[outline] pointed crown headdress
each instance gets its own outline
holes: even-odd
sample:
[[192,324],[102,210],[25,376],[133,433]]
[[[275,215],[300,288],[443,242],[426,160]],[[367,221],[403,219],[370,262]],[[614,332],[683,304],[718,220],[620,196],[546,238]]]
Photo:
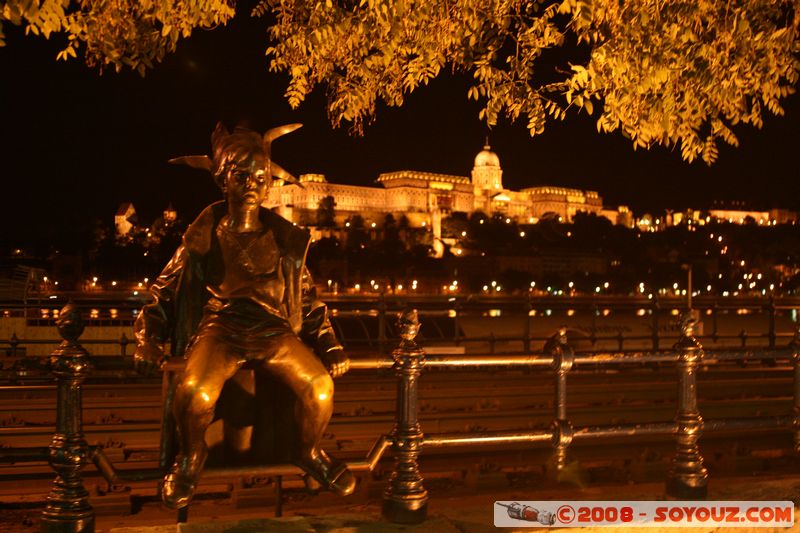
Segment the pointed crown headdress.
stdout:
[[301,127],[302,124],[295,123],[272,128],[262,135],[252,130],[237,126],[231,134],[220,121],[211,136],[212,157],[205,155],[194,155],[177,157],[168,161],[174,164],[183,164],[210,172],[218,186],[222,187],[225,173],[230,166],[249,158],[254,154],[263,155],[264,166],[263,170],[267,174],[302,187],[301,183],[292,175],[271,159],[271,145],[272,141]]

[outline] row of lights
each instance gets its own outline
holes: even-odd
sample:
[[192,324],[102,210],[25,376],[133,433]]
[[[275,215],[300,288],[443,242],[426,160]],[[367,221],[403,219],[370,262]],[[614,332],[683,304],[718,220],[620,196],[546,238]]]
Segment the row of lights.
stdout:
[[[482,286],[483,292],[500,292],[504,289],[495,279],[489,284]],[[448,285],[442,285],[443,290],[453,292],[459,290],[459,282],[454,280]],[[676,295],[687,296],[687,289],[680,289],[678,282],[672,284],[672,289]],[[374,291],[379,291],[382,287],[376,280],[372,279],[369,283],[370,289]],[[595,293],[599,293],[604,289],[610,288],[610,282],[606,282],[593,288]],[[564,290],[556,289],[549,285],[544,292],[555,294],[564,294]],[[638,284],[637,290],[640,294],[644,294],[647,290],[643,281]],[[412,280],[410,290],[417,290],[418,286],[418,280]],[[666,295],[670,290],[666,288],[658,289],[659,294]],[[710,292],[714,289],[711,284],[707,284],[705,288],[706,292]],[[698,296],[702,294],[702,290],[692,291],[692,296]],[[403,290],[404,284],[396,284],[395,289],[399,291]],[[567,284],[569,289],[575,289],[575,283],[571,281]],[[536,286],[536,281],[531,281],[529,290],[533,290]],[[357,283],[352,287],[357,291],[361,290],[361,284]],[[333,281],[327,279],[328,289],[332,287]],[[769,287],[770,292],[775,289],[775,284],[771,283]],[[748,286],[753,289],[757,282],[752,282]],[[745,279],[751,279],[753,274],[745,275]],[[741,290],[744,285],[740,283],[737,287]],[[728,291],[724,291],[723,296],[729,296]],[[757,274],[757,279],[762,279],[761,274]],[[648,293],[648,297],[652,299],[652,293]],[[140,289],[142,285],[140,281],[139,285]]]
[[[373,291],[380,291],[381,286],[376,280],[372,279],[369,283],[370,289]],[[411,290],[416,291],[418,286],[418,282],[416,279],[412,281],[411,286]],[[356,291],[361,291],[361,283],[355,283],[352,288]],[[404,286],[403,284],[398,284],[395,286],[395,290],[402,291]],[[329,279],[327,281],[329,289],[330,289],[334,281]],[[386,286],[391,289],[391,285]]]
[[[144,277],[143,281],[137,282],[134,289],[131,293],[135,296],[139,295],[140,291],[145,289],[148,282],[149,284],[149,277]],[[100,287],[100,281],[97,276],[93,276],[90,281],[86,281],[92,289]],[[110,282],[111,287],[116,288],[119,284],[115,279]]]

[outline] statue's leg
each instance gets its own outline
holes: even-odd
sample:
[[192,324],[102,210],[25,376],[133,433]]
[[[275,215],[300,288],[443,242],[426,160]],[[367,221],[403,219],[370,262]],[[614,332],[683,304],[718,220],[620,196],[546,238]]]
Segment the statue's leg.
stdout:
[[167,507],[180,508],[189,504],[208,453],[205,437],[206,430],[213,419],[215,405],[224,384],[240,367],[243,361],[231,350],[230,346],[216,339],[214,335],[208,334],[200,337],[191,347],[187,355],[188,359],[183,378],[175,393],[173,412],[178,432],[179,452],[174,465],[165,478],[162,493],[162,498]]
[[312,351],[292,333],[274,338],[273,353],[265,363],[265,370],[288,385],[297,398],[295,416],[300,434],[300,456],[311,458],[315,454],[320,440],[331,417],[333,409],[333,381],[321,362]]
[[333,380],[317,356],[298,338],[291,333],[274,338],[263,369],[285,382],[296,396],[295,415],[300,435],[299,452],[299,463],[310,475],[329,488],[341,494],[349,494],[354,490],[355,480],[342,464],[336,462],[329,457],[318,446],[333,412]]

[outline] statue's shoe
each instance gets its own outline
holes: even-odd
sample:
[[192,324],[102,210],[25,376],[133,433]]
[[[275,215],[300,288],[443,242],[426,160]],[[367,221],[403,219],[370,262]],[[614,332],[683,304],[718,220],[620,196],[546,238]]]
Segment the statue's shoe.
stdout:
[[323,485],[313,477],[309,474],[306,473],[303,477],[303,480],[305,484],[306,489],[310,491],[315,493],[323,489],[324,489]]
[[[306,482],[307,487],[313,490],[319,488],[326,488],[341,496],[346,496],[351,494],[355,491],[356,481],[352,473],[348,470],[345,464],[331,458],[321,450],[314,459],[305,460],[300,462],[299,465],[310,477]],[[314,482],[318,482],[318,487]]]
[[165,505],[172,509],[180,509],[189,505],[195,491],[197,479],[181,471],[176,464],[165,477],[162,486],[162,500]]

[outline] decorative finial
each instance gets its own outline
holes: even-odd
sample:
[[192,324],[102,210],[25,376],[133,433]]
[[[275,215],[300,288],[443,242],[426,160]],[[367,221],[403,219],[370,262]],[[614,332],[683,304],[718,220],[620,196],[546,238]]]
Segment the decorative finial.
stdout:
[[70,344],[76,343],[78,338],[82,335],[85,326],[84,321],[78,308],[71,300],[60,312],[56,324],[58,330],[61,337]]
[[553,368],[560,373],[566,373],[571,369],[574,363],[574,350],[569,346],[567,334],[568,329],[566,325],[561,325],[553,336],[549,338],[545,346],[545,351],[553,356]]
[[567,344],[567,333],[568,329],[566,325],[561,325],[558,330],[557,337],[558,335],[558,340],[560,344]]
[[685,337],[693,337],[697,323],[697,320],[688,313],[687,313],[682,316],[680,325],[682,334]]
[[491,148],[489,142],[489,138],[488,133],[485,137],[485,141],[484,150],[490,150]]
[[398,324],[401,338],[407,342],[413,342],[420,330],[420,325],[417,309],[407,309],[399,315]]

